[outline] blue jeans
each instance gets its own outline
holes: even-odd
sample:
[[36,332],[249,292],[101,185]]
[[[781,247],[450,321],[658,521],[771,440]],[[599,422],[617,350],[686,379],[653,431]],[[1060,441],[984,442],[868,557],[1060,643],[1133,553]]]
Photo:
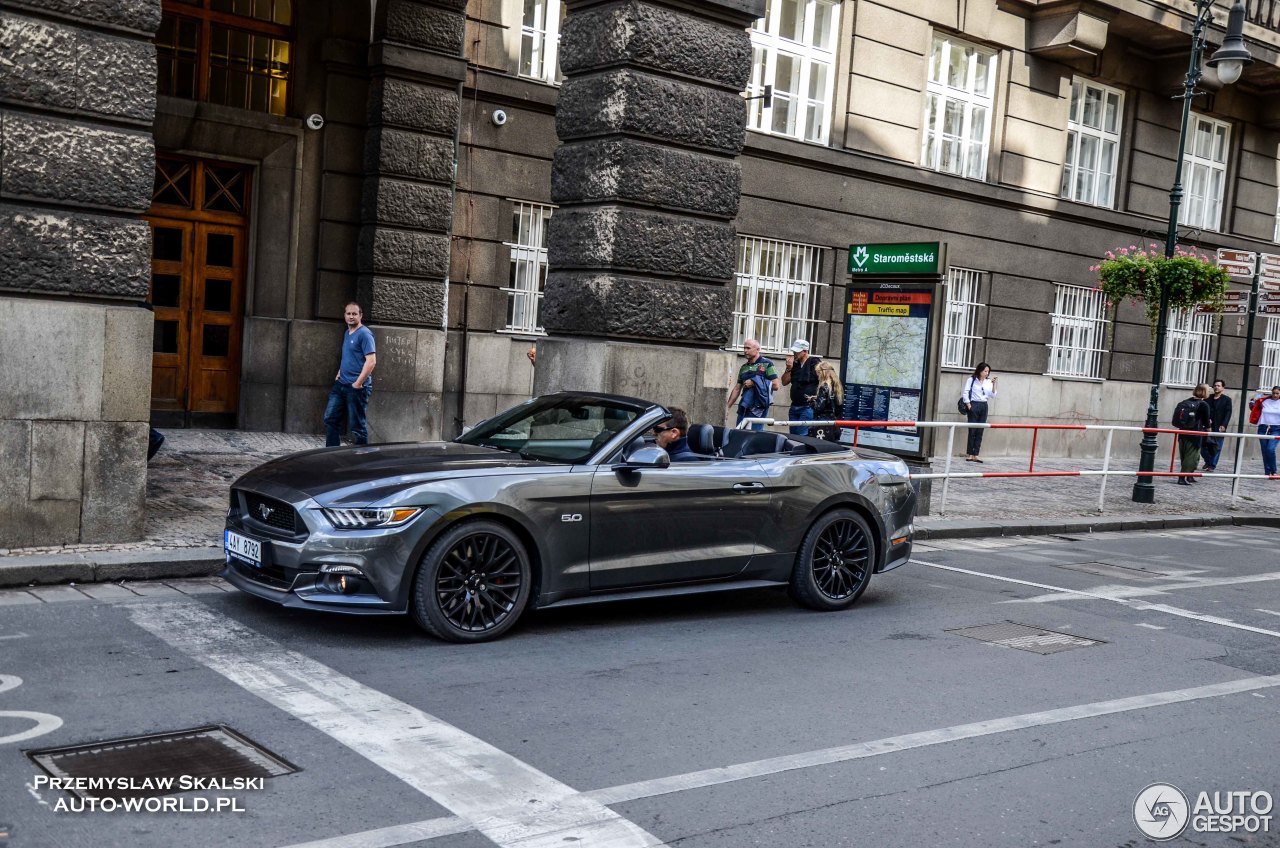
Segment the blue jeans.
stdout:
[[335,381],[329,394],[323,421],[326,428],[326,447],[340,446],[344,422],[350,430],[353,443],[357,445],[368,445],[367,420],[366,410],[372,391],[372,385],[367,383],[360,389]]
[[1221,452],[1224,441],[1224,437],[1204,437],[1201,449],[1201,453],[1206,469],[1216,468]]
[[[813,421],[815,417],[813,408],[807,404],[802,405],[791,405],[788,412],[789,420],[793,421],[802,420]],[[790,433],[794,435],[807,436],[810,432],[810,428],[806,426],[796,426],[790,428]]]
[[[1260,443],[1264,467],[1264,473],[1268,475],[1277,475],[1277,470],[1276,454],[1277,448],[1275,439],[1263,439]],[[1280,425],[1259,425],[1258,431],[1259,435],[1267,435],[1280,436]]]

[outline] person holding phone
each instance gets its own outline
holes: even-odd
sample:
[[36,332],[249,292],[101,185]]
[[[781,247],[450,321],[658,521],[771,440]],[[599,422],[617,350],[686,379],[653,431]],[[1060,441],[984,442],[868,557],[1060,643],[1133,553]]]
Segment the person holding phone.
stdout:
[[[980,362],[972,374],[964,381],[961,399],[966,406],[966,418],[969,423],[986,423],[988,416],[989,400],[997,395],[997,387],[998,377],[990,377],[991,368],[986,362]],[[982,463],[979,455],[985,428],[969,428],[966,452],[966,461]]]

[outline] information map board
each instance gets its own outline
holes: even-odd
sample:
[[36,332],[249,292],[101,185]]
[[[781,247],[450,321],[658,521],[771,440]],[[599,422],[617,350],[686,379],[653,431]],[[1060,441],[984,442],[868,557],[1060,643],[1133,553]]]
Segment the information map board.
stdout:
[[[941,288],[926,282],[864,282],[860,280],[847,286],[843,352],[844,419],[866,421],[918,421],[926,417],[934,317]],[[871,427],[860,429],[857,444],[922,459],[926,450],[920,429]],[[853,430],[846,428],[841,435],[842,442],[853,442]]]

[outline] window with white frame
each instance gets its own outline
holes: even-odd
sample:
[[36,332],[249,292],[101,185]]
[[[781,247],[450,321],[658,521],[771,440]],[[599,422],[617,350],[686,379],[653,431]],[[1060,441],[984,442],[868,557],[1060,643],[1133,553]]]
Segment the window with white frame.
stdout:
[[510,270],[509,285],[501,289],[508,295],[507,321],[504,331],[530,335],[545,335],[540,319],[540,310],[546,279],[548,263],[547,238],[547,224],[555,207],[546,205],[516,201],[513,210],[513,241],[504,243],[510,250]]
[[1107,325],[1105,302],[1101,291],[1085,287],[1055,284],[1055,307],[1051,317],[1051,337],[1047,375],[1100,379],[1106,339]]
[[1280,317],[1270,317],[1267,321],[1263,345],[1262,367],[1260,373],[1260,388],[1264,391],[1269,391],[1272,386],[1280,385]]
[[558,46],[560,30],[564,19],[565,11],[562,0],[524,0],[521,33],[521,45],[519,75],[552,83],[559,79],[558,64]]
[[[840,5],[839,0],[769,0],[764,17],[757,20],[750,33],[753,50],[752,73],[748,87],[749,105],[748,128],[822,144],[828,141],[831,124]],[[771,102],[763,98],[765,85],[773,86]]]
[[954,267],[949,269],[946,285],[946,305],[942,360],[942,367],[956,367],[968,369],[973,367],[975,342],[982,337],[978,334],[979,320],[979,310],[983,307],[979,301],[980,289],[983,273],[979,271]]
[[1218,231],[1221,225],[1221,214],[1226,178],[1230,128],[1226,123],[1193,113],[1191,130],[1184,156],[1183,182],[1185,193],[1182,222],[1186,226]]
[[1168,316],[1164,371],[1166,384],[1180,386],[1195,386],[1206,382],[1212,362],[1212,343],[1214,338],[1213,315],[1185,309],[1172,310]]
[[739,350],[748,338],[755,338],[765,352],[784,353],[795,338],[812,339],[818,313],[820,289],[827,285],[820,280],[824,249],[816,246],[752,237],[739,237],[739,256],[733,326],[732,348]]
[[1068,126],[1066,154],[1060,196],[1074,201],[1110,208],[1114,205],[1116,174],[1120,151],[1123,96],[1121,91],[1076,77],[1073,81]]
[[986,177],[997,69],[997,54],[938,33],[934,37],[928,68],[921,161],[924,167],[983,181]]
[[1273,242],[1280,243],[1280,193],[1278,193],[1277,211],[1275,225],[1273,236]]

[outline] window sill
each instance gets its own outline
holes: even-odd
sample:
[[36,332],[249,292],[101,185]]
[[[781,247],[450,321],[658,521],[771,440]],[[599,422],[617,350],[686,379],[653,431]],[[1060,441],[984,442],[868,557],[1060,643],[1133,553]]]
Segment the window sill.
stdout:
[[973,370],[972,368],[957,366],[940,366],[940,370],[945,373],[959,373],[967,375],[972,374]]
[[548,336],[547,332],[532,332],[508,328],[504,328],[494,331],[498,334],[508,336],[515,340],[534,340]]
[[1051,379],[1064,381],[1075,382],[1098,383],[1098,384],[1108,382],[1103,378],[1097,378],[1080,376],[1060,375],[1046,373],[1043,375],[1051,378]]

